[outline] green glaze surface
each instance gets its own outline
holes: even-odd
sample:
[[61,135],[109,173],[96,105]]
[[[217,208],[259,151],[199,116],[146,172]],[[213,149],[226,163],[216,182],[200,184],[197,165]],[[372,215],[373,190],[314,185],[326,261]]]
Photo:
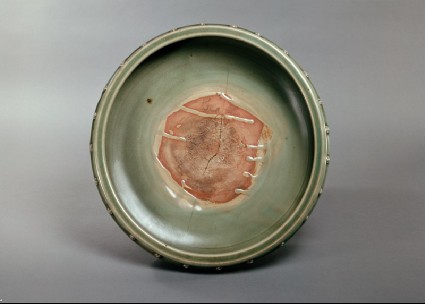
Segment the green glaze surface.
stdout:
[[[250,261],[269,252],[290,238],[308,218],[321,192],[329,159],[328,150],[328,131],[321,102],[306,74],[287,53],[259,35],[239,28],[219,25],[200,25],[181,28],[159,36],[137,50],[121,65],[105,89],[97,108],[93,125],[91,146],[94,174],[102,197],[109,211],[123,230],[136,242],[154,254],[184,265],[207,267],[222,267]],[[234,103],[257,116],[271,128],[272,136],[261,171],[249,194],[236,203],[205,206],[197,203],[195,198],[187,194],[183,189],[167,183],[156,158],[154,143],[162,122],[175,108],[194,98],[225,91],[234,98]]]

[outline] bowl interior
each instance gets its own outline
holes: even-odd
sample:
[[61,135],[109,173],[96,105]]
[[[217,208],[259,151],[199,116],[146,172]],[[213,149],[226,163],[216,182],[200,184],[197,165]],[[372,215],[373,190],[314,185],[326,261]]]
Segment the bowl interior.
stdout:
[[[199,37],[176,42],[152,54],[135,69],[118,92],[110,109],[105,136],[105,151],[107,167],[114,191],[121,205],[133,222],[161,242],[175,248],[197,254],[234,252],[257,244],[286,221],[297,206],[305,190],[311,173],[314,154],[313,130],[309,112],[303,95],[295,82],[284,68],[266,54],[253,46],[235,39],[214,37]],[[170,113],[183,104],[198,97],[212,95],[218,92],[225,92],[232,97],[235,104],[260,118],[271,129],[272,134],[260,173],[256,179],[249,194],[235,203],[206,205],[200,204],[182,188],[166,179],[163,169],[158,162],[155,143],[162,124]]]

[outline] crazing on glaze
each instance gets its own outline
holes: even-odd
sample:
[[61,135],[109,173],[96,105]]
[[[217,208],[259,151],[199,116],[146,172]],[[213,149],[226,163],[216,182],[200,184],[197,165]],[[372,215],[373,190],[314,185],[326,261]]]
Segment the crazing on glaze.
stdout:
[[266,152],[267,144],[271,138],[271,130],[256,116],[232,103],[233,99],[228,94],[220,92],[216,94],[202,97],[188,102],[169,114],[161,131],[162,136],[157,158],[161,165],[162,169],[168,171],[175,183],[192,196],[200,200],[215,204],[222,204],[231,202],[241,195],[249,196],[249,191],[258,175]]

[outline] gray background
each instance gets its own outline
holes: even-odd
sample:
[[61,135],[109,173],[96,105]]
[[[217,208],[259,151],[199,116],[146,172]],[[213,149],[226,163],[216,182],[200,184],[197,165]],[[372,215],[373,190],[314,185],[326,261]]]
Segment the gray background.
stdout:
[[[425,1],[199,1],[0,1],[0,188],[0,298],[3,302],[36,301],[349,301],[425,301],[425,291]],[[311,219],[286,247],[245,270],[220,274],[186,273],[158,262],[128,239],[106,213],[93,182],[88,149],[92,115],[104,85],[122,60],[143,42],[174,27],[201,22],[235,24],[259,32],[288,50],[309,73],[325,104],[331,130],[332,158],[325,192]]]

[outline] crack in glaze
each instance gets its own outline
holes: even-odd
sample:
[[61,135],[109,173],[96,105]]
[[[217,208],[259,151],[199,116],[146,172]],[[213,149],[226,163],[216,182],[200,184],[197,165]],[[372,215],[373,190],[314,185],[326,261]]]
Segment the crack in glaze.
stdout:
[[222,139],[223,121],[223,117],[221,117],[221,122],[219,130],[219,144],[218,148],[216,152],[208,161],[203,174],[205,175],[206,172],[211,161],[219,154],[221,147]]

